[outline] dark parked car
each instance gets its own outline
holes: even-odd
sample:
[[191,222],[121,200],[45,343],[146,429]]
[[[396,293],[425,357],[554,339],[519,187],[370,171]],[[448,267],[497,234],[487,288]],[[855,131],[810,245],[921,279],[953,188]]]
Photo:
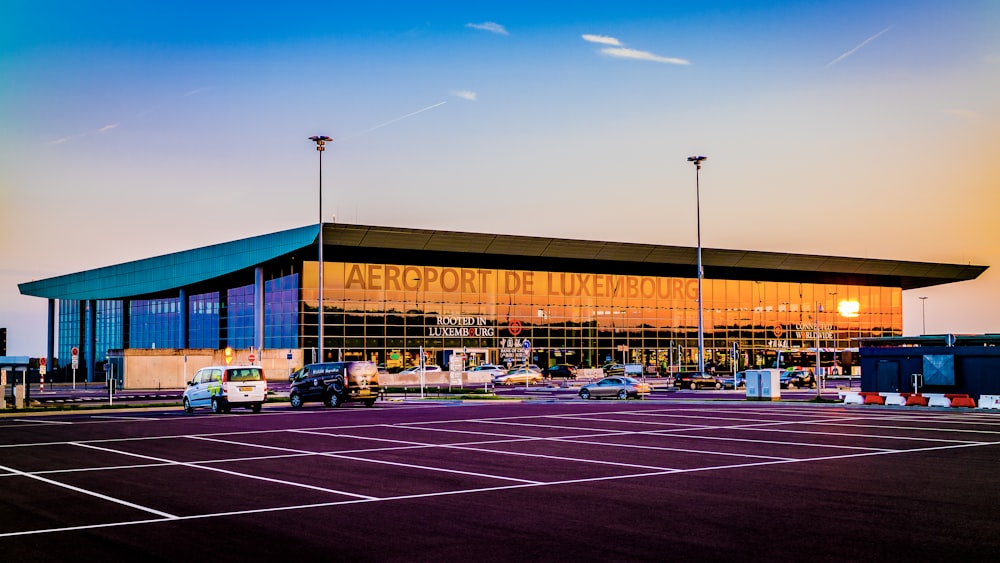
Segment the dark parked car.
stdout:
[[576,378],[577,371],[577,367],[569,364],[556,364],[542,370],[543,376],[547,378],[557,377],[558,378]]
[[682,372],[675,374],[674,386],[678,388],[698,389],[705,388],[721,389],[723,384],[713,376],[702,372]]
[[746,384],[746,373],[741,371],[736,373],[734,377],[726,377],[719,380],[722,384],[722,388],[727,389],[734,389],[734,383],[735,385],[735,389],[745,388]]
[[335,407],[347,401],[359,401],[370,407],[374,405],[380,391],[377,366],[373,362],[363,361],[337,362],[310,364],[293,374],[289,395],[289,403],[294,408],[300,408],[305,402],[321,401],[328,406]]
[[786,371],[781,373],[779,377],[779,382],[781,387],[791,389],[812,387],[814,388],[816,384],[813,374],[807,371],[798,370],[794,371]]
[[622,364],[612,363],[601,365],[601,368],[606,376],[621,376],[625,375],[625,366]]

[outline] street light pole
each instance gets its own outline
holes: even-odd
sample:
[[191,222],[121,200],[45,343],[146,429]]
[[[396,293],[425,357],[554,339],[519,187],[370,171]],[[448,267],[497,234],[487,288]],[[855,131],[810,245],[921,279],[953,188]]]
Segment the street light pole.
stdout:
[[701,163],[708,158],[704,156],[693,156],[686,159],[690,162],[694,163],[696,167],[696,208],[697,230],[697,262],[698,276],[697,281],[698,331],[698,373],[704,373],[704,345],[703,312],[702,282],[703,276],[700,218],[700,175]]
[[922,331],[921,335],[926,335],[926,312],[925,305],[927,297],[925,296],[918,297],[920,298],[922,305]]
[[316,361],[321,362],[325,360],[324,347],[324,282],[323,229],[322,190],[322,154],[325,150],[325,142],[332,141],[331,137],[325,136],[313,136],[308,139],[316,142],[316,149],[319,153],[319,201],[318,216],[319,222],[318,245],[318,350],[319,357]]

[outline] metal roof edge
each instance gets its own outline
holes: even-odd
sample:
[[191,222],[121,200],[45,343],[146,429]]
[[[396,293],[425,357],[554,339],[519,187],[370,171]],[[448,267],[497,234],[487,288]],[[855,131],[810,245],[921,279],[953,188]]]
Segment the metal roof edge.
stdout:
[[301,227],[187,250],[35,281],[17,284],[21,295],[47,298],[84,300],[91,299],[107,299],[155,293],[177,288],[241,270],[309,245],[317,240],[319,229],[318,224]]

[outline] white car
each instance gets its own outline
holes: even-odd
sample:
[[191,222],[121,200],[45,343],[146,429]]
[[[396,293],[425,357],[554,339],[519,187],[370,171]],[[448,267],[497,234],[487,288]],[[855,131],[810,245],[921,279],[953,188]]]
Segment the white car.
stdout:
[[[430,364],[426,364],[423,369],[425,373],[436,372],[441,372],[442,368],[439,366]],[[398,374],[419,374],[421,370],[420,366],[415,366],[402,371]]]
[[232,407],[243,407],[250,408],[256,413],[260,412],[267,395],[267,383],[264,372],[259,366],[210,366],[198,370],[183,393],[183,405],[186,413],[191,413],[194,408],[209,407],[214,413],[229,412]]
[[485,372],[495,377],[496,376],[504,375],[507,373],[507,369],[496,365],[490,364],[480,364],[482,365],[474,366],[466,371],[473,372]]

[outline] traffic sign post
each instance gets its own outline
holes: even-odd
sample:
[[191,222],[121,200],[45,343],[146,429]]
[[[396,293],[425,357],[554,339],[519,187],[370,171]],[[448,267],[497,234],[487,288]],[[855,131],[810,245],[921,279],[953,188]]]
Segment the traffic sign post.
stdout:
[[526,391],[530,386],[530,370],[528,367],[530,363],[530,359],[531,343],[527,338],[522,343],[523,348],[525,351],[525,364],[524,368],[526,373],[525,375],[526,381]]
[[71,348],[71,364],[73,376],[72,379],[73,385],[73,389],[77,388],[76,387],[76,371],[79,365],[79,348],[75,346]]

